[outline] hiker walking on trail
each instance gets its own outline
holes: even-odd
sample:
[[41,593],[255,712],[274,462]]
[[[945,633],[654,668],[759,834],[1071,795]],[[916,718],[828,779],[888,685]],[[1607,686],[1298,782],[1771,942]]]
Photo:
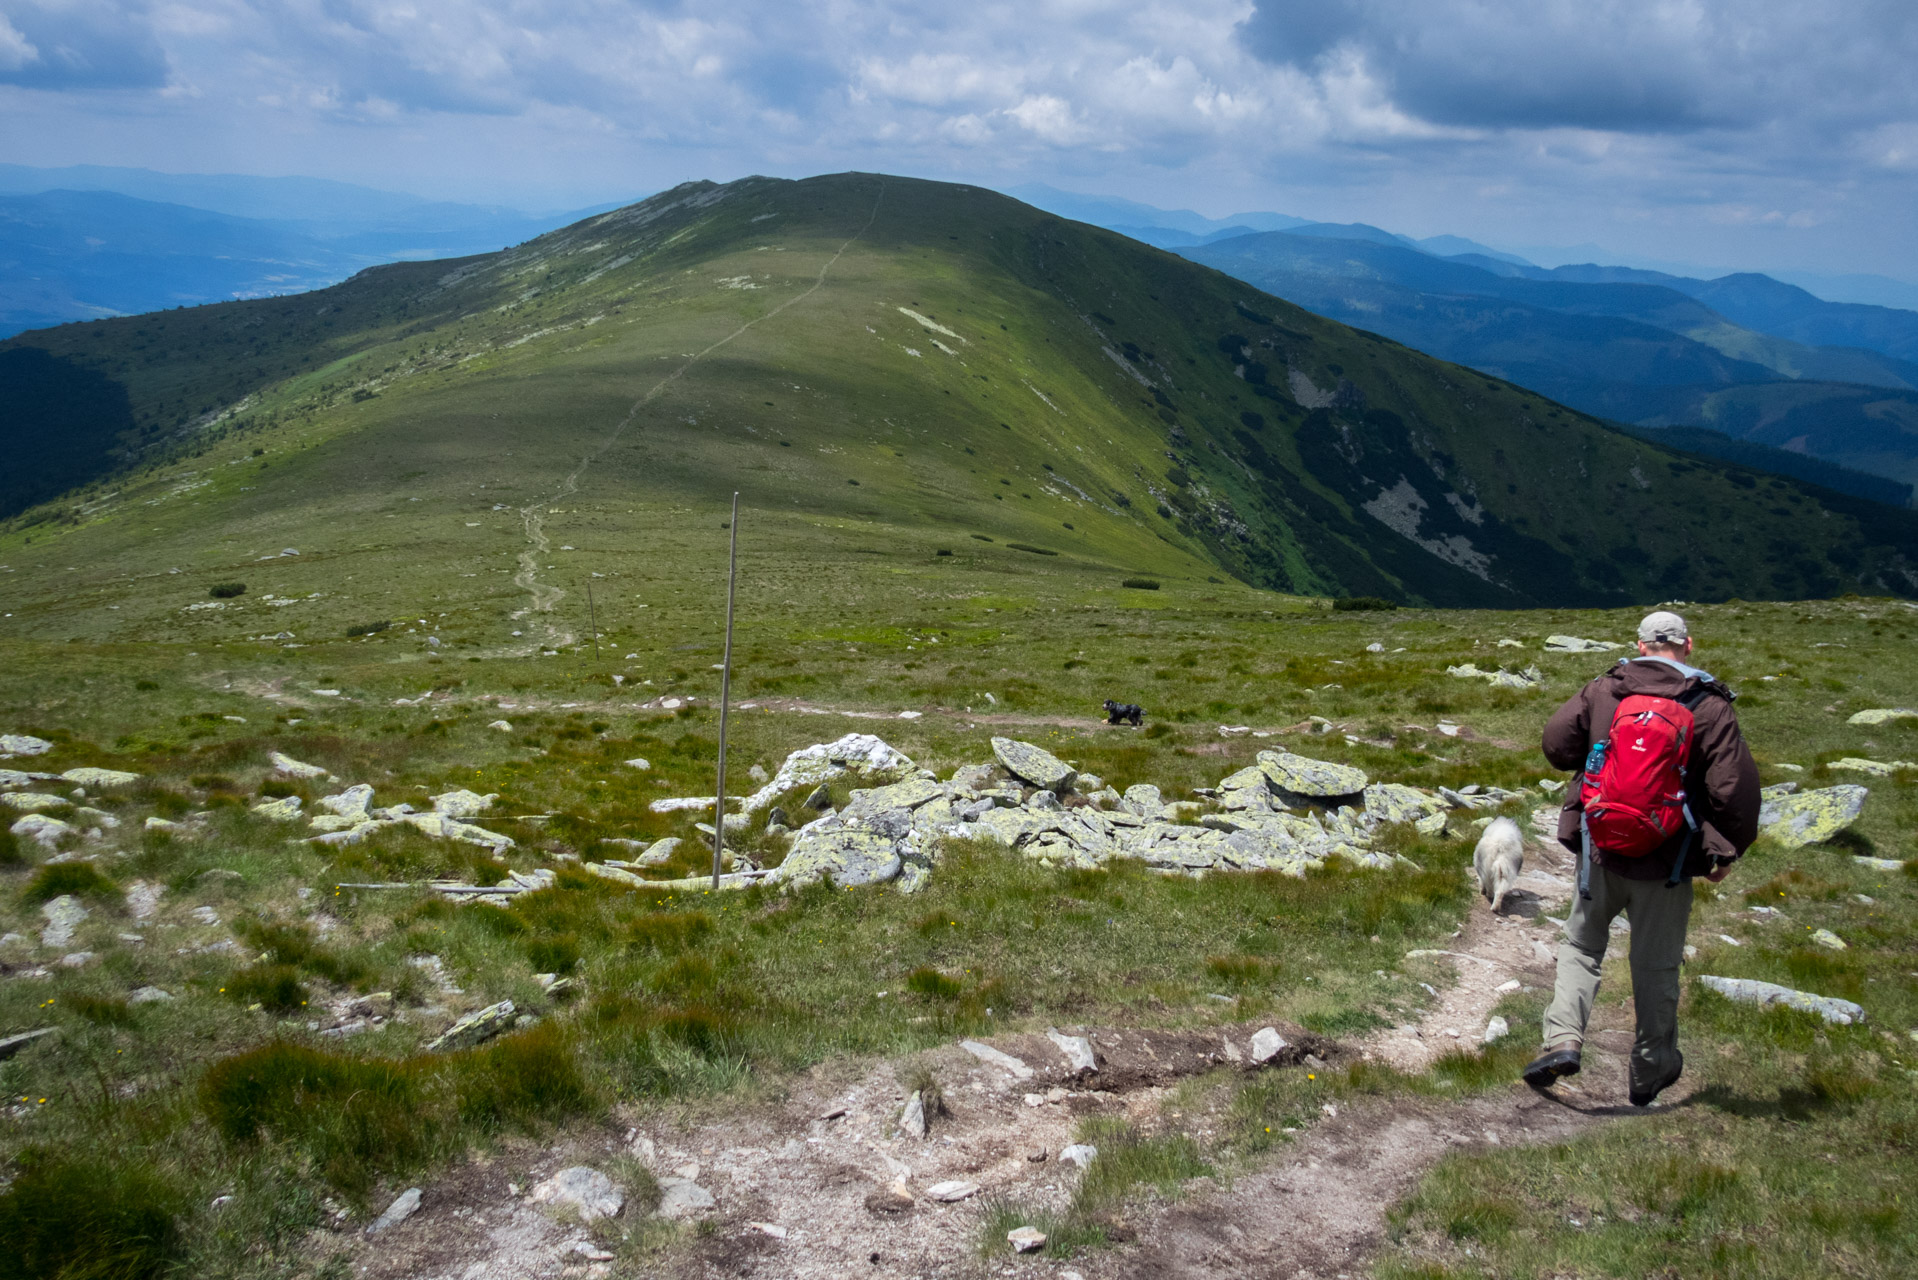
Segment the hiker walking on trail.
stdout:
[[1554,997],[1543,1019],[1543,1053],[1525,1068],[1522,1078],[1538,1089],[1579,1071],[1583,1036],[1598,990],[1612,920],[1626,912],[1637,1028],[1628,1077],[1631,1104],[1645,1107],[1680,1077],[1684,1062],[1676,1044],[1679,971],[1693,899],[1692,877],[1719,882],[1756,838],[1761,795],[1757,769],[1740,731],[1730,690],[1688,663],[1694,647],[1683,618],[1662,609],[1643,618],[1638,631],[1638,657],[1620,661],[1560,707],[1543,729],[1543,752],[1553,767],[1577,771],[1560,816],[1558,839],[1579,856],[1578,885],[1558,954]]

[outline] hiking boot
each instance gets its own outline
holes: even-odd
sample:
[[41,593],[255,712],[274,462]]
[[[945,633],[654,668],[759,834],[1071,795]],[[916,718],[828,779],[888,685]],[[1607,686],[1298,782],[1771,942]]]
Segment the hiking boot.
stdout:
[[1640,1092],[1634,1088],[1629,1094],[1630,1104],[1635,1107],[1645,1107],[1650,1105],[1660,1093],[1677,1081],[1683,1073],[1683,1058],[1681,1052],[1678,1063],[1668,1075],[1648,1092]]
[[1527,1084],[1536,1089],[1550,1088],[1561,1077],[1577,1074],[1581,1066],[1581,1050],[1579,1045],[1549,1050],[1534,1060],[1523,1069],[1522,1078]]

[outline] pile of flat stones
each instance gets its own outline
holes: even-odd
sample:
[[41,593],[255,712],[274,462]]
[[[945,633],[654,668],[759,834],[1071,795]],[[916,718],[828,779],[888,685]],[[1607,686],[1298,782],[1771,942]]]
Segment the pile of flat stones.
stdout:
[[[1390,783],[1373,783],[1362,770],[1279,751],[1263,751],[1253,764],[1200,791],[1208,802],[1166,803],[1155,785],[1132,786],[1122,794],[1031,743],[1000,737],[992,739],[995,764],[960,767],[948,780],[922,769],[903,780],[851,792],[847,806],[815,818],[797,830],[776,878],[793,886],[826,880],[837,886],[895,883],[908,893],[922,885],[944,838],[995,840],[1047,866],[1096,868],[1115,858],[1135,859],[1163,872],[1195,875],[1224,870],[1275,870],[1300,877],[1335,856],[1376,870],[1391,866],[1397,858],[1372,846],[1375,832],[1386,823],[1412,823],[1428,832],[1440,831],[1452,810],[1496,807],[1521,793],[1479,788],[1436,792]],[[875,754],[842,748],[843,743],[808,749],[814,759]],[[911,762],[891,751],[896,766],[911,770]]]

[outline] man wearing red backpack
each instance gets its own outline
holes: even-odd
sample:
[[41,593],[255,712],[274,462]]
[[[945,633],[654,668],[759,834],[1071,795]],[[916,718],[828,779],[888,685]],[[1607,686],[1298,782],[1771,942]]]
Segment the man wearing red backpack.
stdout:
[[1693,645],[1683,618],[1663,609],[1645,616],[1638,629],[1638,658],[1621,661],[1560,707],[1543,730],[1543,753],[1555,768],[1581,771],[1569,787],[1558,830],[1559,840],[1579,856],[1578,888],[1559,950],[1554,998],[1544,1017],[1543,1053],[1525,1068],[1522,1078],[1538,1089],[1579,1071],[1583,1034],[1598,991],[1611,921],[1623,910],[1630,922],[1630,959],[1637,1027],[1630,1063],[1629,1096],[1633,1106],[1645,1106],[1680,1077],[1684,1062],[1675,1042],[1680,967],[1693,898],[1691,877],[1720,881],[1757,836],[1760,799],[1758,771],[1738,727],[1731,690],[1688,663]]

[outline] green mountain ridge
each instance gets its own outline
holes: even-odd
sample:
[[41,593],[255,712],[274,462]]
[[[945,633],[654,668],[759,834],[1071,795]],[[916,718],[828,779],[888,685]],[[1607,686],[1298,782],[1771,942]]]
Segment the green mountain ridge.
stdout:
[[[1089,574],[1232,575],[1280,591],[1483,607],[1918,592],[1918,516],[1657,447],[1527,391],[1303,311],[1208,268],[976,188],[865,174],[691,184],[492,255],[377,267],[323,292],[63,326],[0,343],[0,395],[18,406],[3,435],[20,475],[75,492],[17,514],[0,537],[17,629],[34,634],[158,638],[224,634],[202,583],[299,549],[304,625],[338,629],[418,605],[422,584],[485,645],[561,643],[577,628],[551,611],[586,575],[560,566],[568,554],[661,563],[738,488],[763,537],[789,539],[796,584],[809,564],[871,554],[871,567],[928,565],[959,544],[1017,576],[1053,563]],[[76,395],[124,410],[74,416]]]

